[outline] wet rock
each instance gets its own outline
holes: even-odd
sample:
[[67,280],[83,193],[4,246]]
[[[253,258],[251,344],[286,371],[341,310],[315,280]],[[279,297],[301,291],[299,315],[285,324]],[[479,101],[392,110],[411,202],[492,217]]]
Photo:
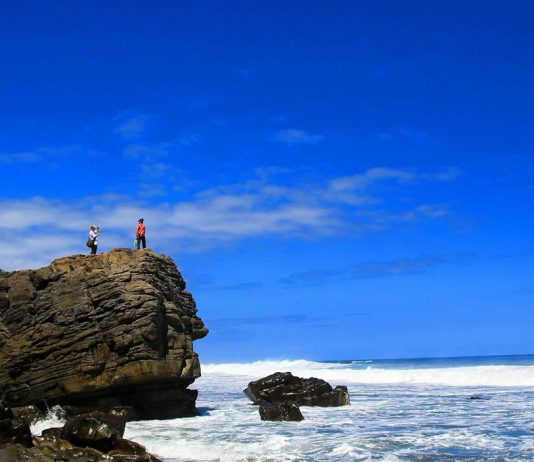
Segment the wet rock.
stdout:
[[97,412],[70,417],[63,428],[51,428],[43,430],[41,436],[31,436],[29,425],[13,417],[10,409],[0,407],[0,417],[7,417],[0,421],[0,462],[152,462],[162,462],[147,452],[145,447],[132,441],[122,439],[125,425],[125,416],[120,410],[108,414]]
[[321,379],[315,378],[304,379],[293,376],[290,372],[282,373],[278,372],[271,375],[249,383],[247,388],[243,391],[249,399],[255,404],[259,404],[262,402],[279,402],[292,401],[301,406],[321,406],[325,407],[340,406],[350,404],[350,400],[347,388],[344,386],[337,386],[334,390],[329,383]]
[[86,447],[90,447],[104,452],[108,452],[116,448],[117,442],[122,438],[125,427],[125,421],[112,415],[99,412],[94,412],[68,418],[61,432],[61,438],[66,440],[76,446]]
[[133,456],[124,455],[120,454],[110,456],[110,462],[162,462],[161,460],[150,454],[146,453],[141,455]]
[[64,450],[58,452],[55,460],[61,461],[72,462],[76,461],[81,462],[101,462],[109,460],[109,459],[105,454],[98,450],[94,448],[88,447],[83,448],[77,447]]
[[0,404],[0,421],[7,419],[11,419],[14,418],[14,415],[11,408],[6,407],[2,404]]
[[161,462],[161,461],[147,452],[145,447],[137,443],[124,439],[122,439],[117,442],[116,448],[108,453],[108,454],[113,462],[126,462],[130,461],[141,462]]
[[69,450],[74,448],[74,445],[68,441],[61,439],[61,429],[53,429],[57,431],[51,432],[43,432],[42,436],[34,436],[33,439],[34,447],[43,453],[54,454],[58,454],[64,451]]
[[62,427],[51,427],[53,428],[44,429],[41,434],[41,437],[46,438],[50,438],[59,439],[61,436]]
[[[5,462],[17,462],[28,461],[32,456],[27,447],[17,444],[8,444],[0,447],[0,461]],[[42,459],[35,459],[35,462],[39,461]]]
[[121,406],[131,409],[128,419],[157,419],[196,415],[196,391],[187,389],[200,375],[200,364],[192,342],[207,335],[207,330],[198,316],[194,299],[185,289],[185,282],[172,259],[148,250],[117,249],[110,252],[91,257],[79,255],[58,259],[48,266],[37,270],[17,271],[0,275],[0,396],[5,396],[6,405],[17,407],[46,402],[50,405],[72,406],[76,413],[111,409]]
[[121,439],[117,441],[115,449],[108,454],[113,455],[141,455],[146,453],[146,448],[140,444],[130,441],[126,439]]
[[29,425],[26,423],[14,418],[7,418],[0,421],[0,446],[10,443],[16,443],[28,447],[32,447],[32,437]]
[[12,408],[12,412],[17,419],[22,421],[30,425],[36,422],[45,418],[46,414],[42,411],[35,405],[27,405],[29,406],[16,407]]
[[259,411],[261,420],[266,421],[300,421],[305,420],[298,405],[294,402],[285,401],[283,402],[270,403],[264,402],[260,403]]

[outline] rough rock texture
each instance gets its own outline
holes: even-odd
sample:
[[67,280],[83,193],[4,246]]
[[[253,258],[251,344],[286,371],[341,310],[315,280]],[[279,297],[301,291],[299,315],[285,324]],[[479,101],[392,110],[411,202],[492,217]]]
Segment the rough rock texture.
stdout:
[[315,378],[305,379],[293,376],[290,372],[282,373],[278,372],[271,375],[249,383],[247,388],[243,391],[249,399],[255,404],[259,404],[263,402],[279,402],[292,401],[302,406],[340,406],[350,404],[348,389],[344,386],[338,386],[333,389],[330,384],[321,379]]
[[31,446],[32,442],[32,438],[30,428],[28,424],[16,418],[11,410],[0,404],[0,446],[10,443],[16,443]]
[[270,403],[264,402],[260,403],[259,412],[261,420],[276,421],[302,421],[304,418],[299,407],[295,402],[286,401],[284,402]]
[[59,436],[77,446],[84,447],[91,447],[104,452],[108,452],[116,448],[118,441],[122,438],[125,428],[125,421],[112,415],[99,412],[94,412],[68,418]]
[[148,250],[117,249],[98,256],[77,255],[56,260],[48,267],[0,274],[0,394],[8,406],[21,406],[30,404],[67,405],[81,410],[105,410],[120,406],[133,409],[131,419],[168,418],[196,415],[195,403],[196,391],[186,389],[201,373],[197,354],[193,350],[193,340],[203,338],[208,331],[196,313],[195,303],[191,294],[185,291],[185,282],[171,259]]
[[30,425],[39,420],[46,418],[46,413],[40,410],[37,406],[33,405],[29,405],[27,406],[23,406],[16,408],[12,408],[11,410],[14,415],[14,417],[23,422]]
[[153,462],[161,462],[157,458],[147,453],[145,447],[132,441],[122,439],[125,423],[121,413],[114,411],[110,413],[95,412],[68,419],[63,428],[51,428],[44,430],[40,436],[32,436],[28,425],[18,420],[11,409],[0,406],[0,461],[5,462]]

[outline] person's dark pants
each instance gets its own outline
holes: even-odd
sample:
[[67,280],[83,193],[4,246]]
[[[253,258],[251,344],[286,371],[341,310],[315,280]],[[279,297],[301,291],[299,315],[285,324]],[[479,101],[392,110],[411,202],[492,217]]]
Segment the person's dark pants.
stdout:
[[96,255],[97,251],[97,245],[93,244],[91,247],[91,253],[92,255]]
[[146,238],[143,234],[143,236],[138,236],[137,241],[137,249],[140,249],[142,244],[142,248],[145,249],[146,247]]

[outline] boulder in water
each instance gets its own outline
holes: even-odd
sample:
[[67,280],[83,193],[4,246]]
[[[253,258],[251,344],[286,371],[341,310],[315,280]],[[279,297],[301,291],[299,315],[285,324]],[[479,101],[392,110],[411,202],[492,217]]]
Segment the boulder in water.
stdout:
[[334,389],[328,382],[314,377],[306,379],[293,376],[290,372],[282,373],[278,372],[256,381],[250,382],[244,392],[249,399],[255,404],[266,402],[270,403],[291,401],[296,403],[301,406],[316,406],[329,407],[346,405],[350,404],[350,400],[347,387],[343,386],[338,386]]
[[304,419],[299,407],[295,402],[286,401],[284,402],[271,403],[265,402],[260,403],[259,412],[262,421],[301,421]]

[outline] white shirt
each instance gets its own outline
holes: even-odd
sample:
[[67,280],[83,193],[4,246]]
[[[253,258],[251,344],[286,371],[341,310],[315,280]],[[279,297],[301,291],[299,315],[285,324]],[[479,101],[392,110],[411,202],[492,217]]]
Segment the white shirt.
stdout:
[[98,239],[99,233],[95,230],[90,230],[89,233],[89,238],[94,241],[94,245],[98,245]]

